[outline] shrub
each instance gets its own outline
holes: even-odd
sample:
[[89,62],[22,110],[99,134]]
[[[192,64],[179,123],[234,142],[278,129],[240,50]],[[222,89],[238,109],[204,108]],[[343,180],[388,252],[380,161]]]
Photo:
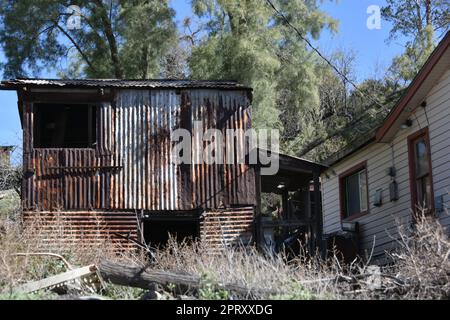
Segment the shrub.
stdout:
[[439,222],[436,218],[426,215],[423,210],[417,217],[415,223],[412,227],[402,226],[400,228],[398,244],[398,249],[389,255],[392,261],[394,262],[389,272],[405,284],[392,293],[407,299],[450,299],[450,244],[448,232]]

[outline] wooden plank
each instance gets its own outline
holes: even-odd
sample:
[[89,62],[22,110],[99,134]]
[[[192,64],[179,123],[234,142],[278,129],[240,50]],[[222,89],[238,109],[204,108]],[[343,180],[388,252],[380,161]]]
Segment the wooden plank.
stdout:
[[40,280],[27,283],[19,286],[14,289],[15,292],[22,293],[31,293],[39,290],[53,287],[87,276],[95,274],[97,270],[97,266],[93,265],[88,266],[72,270],[53,276]]

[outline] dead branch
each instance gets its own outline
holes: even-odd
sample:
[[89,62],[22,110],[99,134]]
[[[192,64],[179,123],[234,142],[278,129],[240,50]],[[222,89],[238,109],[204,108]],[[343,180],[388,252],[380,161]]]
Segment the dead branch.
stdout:
[[37,252],[35,253],[16,253],[11,255],[14,256],[50,256],[55,257],[59,259],[65,264],[68,269],[69,270],[73,270],[74,268],[64,257],[58,254],[46,252]]
[[[99,266],[99,270],[103,279],[117,285],[136,287],[144,289],[149,289],[151,285],[156,283],[165,286],[174,285],[187,289],[192,289],[197,290],[202,288],[202,281],[201,277],[192,275],[153,270],[149,270],[145,267],[130,266],[109,261],[102,261]],[[250,297],[258,295],[277,295],[274,291],[256,288],[246,288],[246,287],[234,284],[218,284],[217,289],[221,289],[235,294],[241,297]]]

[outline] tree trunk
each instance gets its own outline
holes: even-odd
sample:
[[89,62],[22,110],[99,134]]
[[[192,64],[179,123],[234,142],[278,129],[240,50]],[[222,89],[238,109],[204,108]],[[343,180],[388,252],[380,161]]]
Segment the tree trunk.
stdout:
[[427,48],[430,49],[433,47],[433,26],[431,10],[431,0],[425,0],[426,12],[426,30],[427,44]]
[[116,263],[109,261],[102,261],[98,268],[105,281],[109,281],[114,284],[125,286],[130,286],[144,289],[148,289],[150,285],[155,283],[163,285],[176,284],[183,286],[194,288],[198,288],[200,284],[200,278],[193,276],[150,270],[143,268]]
[[144,44],[142,50],[142,79],[145,80],[148,78],[148,63],[149,65],[148,58],[148,54],[149,48],[148,44]]
[[431,11],[431,0],[425,0],[426,12],[426,24],[429,28],[430,27],[432,26]]
[[70,34],[62,27],[57,23],[59,22],[55,22],[54,24],[56,28],[58,28],[68,39],[74,46],[83,59],[94,74],[97,74],[97,71],[95,67],[87,56],[83,51],[80,46]]
[[117,43],[112,27],[111,21],[108,16],[108,13],[101,0],[95,0],[95,4],[100,11],[101,19],[103,27],[103,30],[108,42],[112,61],[115,75],[116,78],[120,79],[124,79],[124,73],[119,56],[118,50]]
[[[100,273],[104,280],[117,285],[136,287],[144,289],[149,289],[151,285],[156,283],[165,286],[170,284],[174,284],[183,289],[192,289],[199,290],[202,286],[202,282],[200,277],[192,275],[181,274],[169,272],[152,270],[148,270],[144,267],[130,266],[125,264],[108,261],[102,261],[99,266]],[[241,297],[252,297],[256,295],[262,295],[267,296],[275,294],[277,292],[261,289],[250,289],[239,285],[227,284],[218,284],[217,289],[225,290],[238,295]]]

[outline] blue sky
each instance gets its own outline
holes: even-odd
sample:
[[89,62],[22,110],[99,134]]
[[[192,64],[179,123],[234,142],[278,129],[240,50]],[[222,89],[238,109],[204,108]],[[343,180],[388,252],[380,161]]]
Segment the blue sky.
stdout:
[[[357,60],[355,64],[359,82],[365,78],[382,73],[384,67],[388,66],[393,57],[402,52],[402,44],[394,42],[386,45],[386,40],[389,34],[390,25],[382,20],[381,29],[369,30],[365,24],[369,16],[366,11],[370,5],[377,5],[381,6],[385,5],[385,0],[341,0],[339,1],[324,1],[320,8],[339,21],[339,30],[336,35],[332,35],[326,30],[315,44],[325,53],[329,53],[338,48],[355,51]],[[21,145],[21,132],[20,121],[17,109],[17,99],[16,92],[0,91],[0,145]],[[170,0],[172,7],[177,11],[176,19],[180,23],[183,18],[192,15],[189,0]],[[43,78],[55,76],[54,72],[41,74]],[[0,48],[0,61],[5,60]],[[381,67],[377,70],[376,66]]]

